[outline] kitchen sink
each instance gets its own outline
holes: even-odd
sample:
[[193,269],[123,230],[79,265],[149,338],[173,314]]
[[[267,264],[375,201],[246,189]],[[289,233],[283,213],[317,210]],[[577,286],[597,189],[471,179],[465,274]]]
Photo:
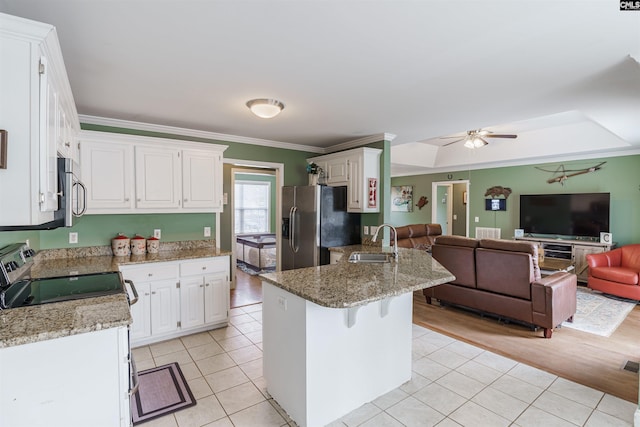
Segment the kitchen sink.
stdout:
[[352,263],[389,263],[392,258],[392,254],[386,253],[373,253],[353,252],[349,257],[348,261]]

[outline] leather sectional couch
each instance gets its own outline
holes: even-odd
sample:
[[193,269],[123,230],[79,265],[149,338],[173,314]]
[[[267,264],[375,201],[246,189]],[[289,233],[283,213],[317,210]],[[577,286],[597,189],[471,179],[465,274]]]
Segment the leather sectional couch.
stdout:
[[[398,247],[421,249],[430,249],[436,238],[442,235],[442,229],[440,224],[413,224],[409,225],[396,227],[398,238]],[[391,239],[392,245],[394,241],[394,235],[392,230]]]
[[442,302],[462,306],[540,327],[544,329],[544,338],[550,338],[555,327],[567,320],[572,321],[576,310],[576,300],[577,278],[575,274],[559,271],[542,279],[538,263],[538,247],[529,242],[487,239],[477,239],[455,236],[441,236],[436,239],[432,249],[433,257],[457,277],[453,282],[426,289],[423,292],[429,304],[434,297]]

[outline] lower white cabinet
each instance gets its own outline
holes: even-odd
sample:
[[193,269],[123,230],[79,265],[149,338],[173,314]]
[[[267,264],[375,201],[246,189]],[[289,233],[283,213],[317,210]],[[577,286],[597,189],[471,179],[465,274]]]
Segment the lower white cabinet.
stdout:
[[132,343],[136,346],[147,344],[227,325],[229,314],[229,256],[221,256],[195,260],[127,265],[119,267],[124,278],[133,281],[139,296],[138,302],[131,307],[133,322],[131,329]]
[[127,327],[123,326],[9,347],[0,349],[0,409],[0,426],[13,427],[63,426],[68,427],[112,427],[116,426],[127,427],[131,425],[129,401],[129,344]]

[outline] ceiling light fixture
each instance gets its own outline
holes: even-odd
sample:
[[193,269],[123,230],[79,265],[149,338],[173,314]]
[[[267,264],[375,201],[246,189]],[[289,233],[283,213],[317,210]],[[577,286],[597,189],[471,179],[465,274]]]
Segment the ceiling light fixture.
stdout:
[[472,149],[477,148],[481,148],[489,143],[481,137],[481,131],[469,131],[465,139],[464,147]]
[[252,113],[261,118],[267,119],[272,118],[276,116],[284,109],[285,105],[281,102],[277,100],[273,99],[252,99],[246,103],[247,107],[251,110]]

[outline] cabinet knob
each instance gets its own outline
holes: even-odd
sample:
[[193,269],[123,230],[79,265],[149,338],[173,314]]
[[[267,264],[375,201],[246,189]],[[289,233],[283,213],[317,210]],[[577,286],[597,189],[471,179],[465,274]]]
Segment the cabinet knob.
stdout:
[[207,286],[207,287],[211,285],[208,283],[206,283],[205,286]]
[[152,291],[151,294],[154,295],[156,294],[156,291]]
[[186,199],[183,199],[184,202],[188,202],[188,199],[184,198]]
[[64,142],[66,143],[64,144],[66,147],[70,147],[70,142],[66,141],[68,142]]
[[138,198],[137,201],[140,202],[141,200],[142,199]]
[[206,270],[207,268],[208,267],[204,266],[203,265],[202,270]]
[[145,293],[145,296],[149,296],[150,294],[149,293]]
[[152,277],[153,275],[153,273],[148,273],[148,277]]
[[200,288],[201,286],[201,288],[205,286],[201,285],[203,284],[199,285]]
[[124,200],[125,202],[129,202],[129,198],[125,198]]

